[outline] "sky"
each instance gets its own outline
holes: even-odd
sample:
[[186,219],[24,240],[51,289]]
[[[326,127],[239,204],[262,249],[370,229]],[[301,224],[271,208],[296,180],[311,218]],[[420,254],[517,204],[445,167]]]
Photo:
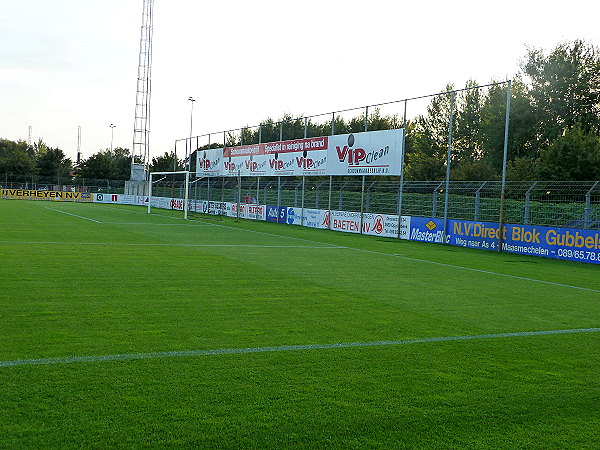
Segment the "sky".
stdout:
[[[547,1],[402,1],[306,0],[295,2],[262,0],[240,1],[154,0],[154,15],[150,147],[151,157],[173,151],[175,140],[191,135],[200,135],[254,125],[269,117],[312,115],[440,92],[449,82],[460,88],[471,78],[481,84],[513,78],[529,48],[551,50],[559,43],[580,39],[600,46],[599,3],[593,0]],[[111,129],[114,147],[132,148],[142,0],[0,0],[0,138],[26,141],[31,127],[32,143],[42,139],[48,146],[61,148],[73,161],[77,157],[77,128],[81,126],[81,153],[83,159],[111,146]],[[408,117],[423,111],[424,105],[414,101],[408,105]],[[382,109],[382,113],[401,113],[400,106]],[[192,114],[190,96],[196,100]]]

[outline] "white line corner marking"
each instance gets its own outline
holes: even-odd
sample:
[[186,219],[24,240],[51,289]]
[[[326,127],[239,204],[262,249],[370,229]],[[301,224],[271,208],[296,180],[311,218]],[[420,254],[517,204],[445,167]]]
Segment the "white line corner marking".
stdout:
[[30,365],[52,365],[78,363],[93,363],[111,361],[170,358],[175,357],[191,357],[259,353],[314,350],[403,345],[425,343],[457,341],[504,338],[549,335],[571,334],[600,332],[600,328],[582,328],[580,329],[572,329],[507,333],[440,337],[420,338],[389,341],[358,342],[323,344],[277,346],[267,347],[231,348],[204,350],[178,351],[146,353],[120,354],[88,356],[78,356],[0,361],[0,368]]

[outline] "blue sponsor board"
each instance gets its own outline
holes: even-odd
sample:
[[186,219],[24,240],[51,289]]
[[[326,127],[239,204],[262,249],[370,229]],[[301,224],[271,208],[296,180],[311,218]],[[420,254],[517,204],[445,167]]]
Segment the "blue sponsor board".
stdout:
[[443,219],[435,218],[426,218],[413,216],[410,220],[410,228],[409,239],[415,241],[437,243],[444,243]]
[[282,223],[286,223],[287,216],[287,212],[288,208],[283,206],[267,205],[266,216],[266,221]]
[[443,229],[443,219],[412,217],[411,224],[410,239],[418,241],[443,243],[445,239],[450,245],[491,250],[497,250],[501,237],[502,245],[502,251],[513,253],[591,263],[600,264],[600,230],[584,230],[565,228],[524,225],[505,224],[500,231],[498,223],[456,220],[448,219],[447,224],[447,235]]

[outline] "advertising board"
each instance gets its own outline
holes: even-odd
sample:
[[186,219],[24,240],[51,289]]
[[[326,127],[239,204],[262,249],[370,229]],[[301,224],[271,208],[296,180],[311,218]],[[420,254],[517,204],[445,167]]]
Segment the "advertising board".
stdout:
[[220,176],[299,176],[322,175],[399,175],[403,148],[403,129],[377,131],[281,141],[198,151],[196,155],[197,161],[197,175],[209,177]]

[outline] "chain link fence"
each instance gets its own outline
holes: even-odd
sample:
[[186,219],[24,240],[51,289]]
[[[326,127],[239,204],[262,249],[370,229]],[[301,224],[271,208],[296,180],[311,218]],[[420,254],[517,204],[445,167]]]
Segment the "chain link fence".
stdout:
[[[203,178],[193,179],[190,186],[190,199],[231,202],[254,203],[302,208],[326,209],[386,214],[398,214],[400,206],[402,215],[443,218],[446,210],[448,219],[469,220],[487,222],[499,222],[501,203],[501,181],[464,182],[451,181],[448,186],[448,205],[446,209],[446,183],[442,181],[405,181],[401,187],[399,180],[383,180],[373,177],[357,178],[342,177],[296,178],[264,178]],[[538,181],[534,182],[506,182],[503,222],[515,224],[566,227],[585,229],[600,229],[600,182],[579,182]],[[181,193],[184,185],[180,185]]]
[[24,176],[8,174],[0,174],[0,188],[9,189],[38,190],[58,191],[67,192],[91,192],[117,194],[124,193],[126,180],[95,179],[74,177],[58,177]]
[[[406,181],[401,185],[399,179],[384,179],[373,177],[361,177],[292,177],[197,178],[191,177],[189,199],[228,202],[255,203],[270,205],[378,213],[383,214],[398,214],[400,206],[402,215],[443,218],[446,210],[448,219],[498,222],[500,218],[501,181],[462,182],[452,180],[448,186],[448,204],[446,209],[446,181]],[[504,222],[515,224],[566,227],[582,229],[600,229],[600,181],[590,182],[538,181],[530,182],[506,182],[504,209]],[[12,189],[50,190],[123,194],[126,182],[122,180],[102,180],[71,177],[19,177],[6,174],[0,176],[0,188]],[[155,181],[152,195],[175,198],[184,198],[184,176],[169,176]]]

